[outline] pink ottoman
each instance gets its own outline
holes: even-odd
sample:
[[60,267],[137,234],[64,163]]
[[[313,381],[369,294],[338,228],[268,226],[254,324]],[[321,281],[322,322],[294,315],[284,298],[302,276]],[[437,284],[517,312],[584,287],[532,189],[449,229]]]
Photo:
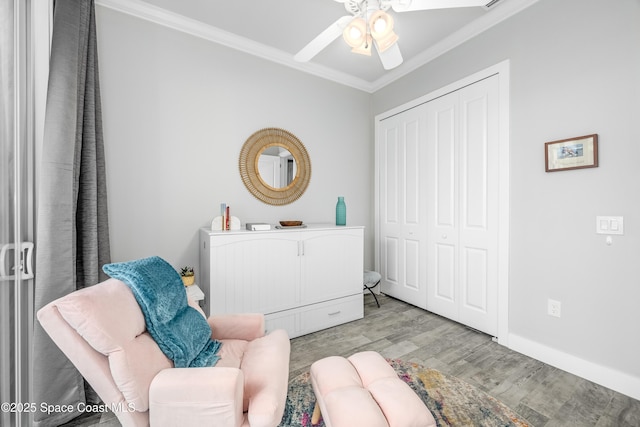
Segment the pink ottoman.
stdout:
[[335,356],[325,358],[313,363],[310,370],[312,386],[317,400],[311,424],[317,424],[321,413],[327,427],[352,427],[356,426],[379,427],[435,427],[436,423],[431,413],[414,391],[404,382],[400,380],[392,367],[376,352],[369,351],[354,354],[347,359]]

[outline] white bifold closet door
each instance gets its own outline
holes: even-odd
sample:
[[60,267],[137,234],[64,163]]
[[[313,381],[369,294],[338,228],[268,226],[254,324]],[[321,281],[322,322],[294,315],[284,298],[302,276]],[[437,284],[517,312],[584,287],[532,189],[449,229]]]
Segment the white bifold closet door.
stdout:
[[427,171],[425,167],[426,161],[426,116],[422,105],[385,119],[378,131],[378,143],[379,243],[380,274],[382,275],[381,288],[384,293],[408,302],[422,308],[427,308],[426,269],[426,185]]
[[499,123],[499,76],[492,76],[383,120],[378,130],[379,250],[380,269],[383,277],[382,291],[390,295],[495,336],[498,331],[498,283]]
[[427,189],[427,309],[492,335],[497,336],[498,292],[498,191],[499,187],[498,148],[498,77],[494,76],[426,104],[427,128],[426,134],[428,182]]

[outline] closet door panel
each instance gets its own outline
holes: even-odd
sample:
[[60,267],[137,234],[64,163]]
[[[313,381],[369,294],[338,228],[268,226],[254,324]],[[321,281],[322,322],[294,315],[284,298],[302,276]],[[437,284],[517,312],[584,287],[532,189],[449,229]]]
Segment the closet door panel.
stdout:
[[401,185],[399,171],[399,136],[400,128],[396,126],[391,126],[384,130],[380,149],[384,156],[380,160],[380,190],[383,209],[380,213],[380,229],[382,246],[381,251],[381,274],[384,282],[393,287],[399,286],[401,280],[398,262],[400,258],[400,223],[401,195],[400,191]]
[[443,100],[430,105],[429,109],[432,138],[434,153],[432,157],[435,161],[432,166],[435,179],[435,214],[434,219],[438,228],[452,228],[456,226],[455,214],[456,210],[456,147],[457,131],[456,126],[457,109],[455,104],[447,100]]
[[420,191],[422,187],[420,181],[419,154],[420,150],[419,143],[420,130],[418,119],[404,123],[404,155],[402,160],[404,173],[403,200],[405,201],[403,209],[404,213],[404,246],[403,250],[404,258],[404,287],[417,295],[413,297],[418,299],[421,294],[420,283],[421,278],[420,269],[422,255],[420,237],[417,231],[420,227]]
[[409,288],[419,293],[420,285],[420,257],[421,253],[419,240],[409,239],[405,239],[405,248],[404,252],[405,256],[405,264],[404,268],[405,276],[405,287]]
[[458,165],[457,145],[458,135],[458,101],[456,93],[426,103],[427,131],[426,143],[428,179],[426,184],[427,206],[427,309],[441,315],[458,320],[459,293],[457,288],[458,260],[458,177],[457,173]]
[[499,192],[498,171],[498,118],[497,86],[498,80],[495,76],[460,90],[460,145],[461,149],[460,190],[461,200],[460,213],[461,223],[460,240],[462,264],[461,280],[462,300],[460,307],[460,322],[493,335],[497,335],[497,308],[498,196]]
[[470,310],[475,310],[482,314],[487,314],[487,304],[488,282],[487,269],[488,265],[487,261],[488,257],[487,251],[483,249],[471,248],[466,247],[462,257],[462,270],[461,277],[462,303],[465,309]]
[[405,182],[403,187],[404,193],[404,201],[405,225],[410,226],[418,226],[420,222],[420,211],[419,207],[421,186],[420,183],[419,151],[420,153],[419,140],[419,123],[416,119],[405,124],[404,132],[405,138],[404,156],[403,160]]
[[462,224],[465,229],[486,231],[487,227],[488,183],[488,106],[488,99],[487,94],[482,94],[478,97],[463,100],[461,110],[461,122],[462,128],[460,141],[462,162],[460,170],[461,175],[462,211]]
[[434,252],[435,260],[433,271],[432,280],[429,284],[430,290],[428,304],[428,309],[448,318],[456,319],[458,311],[457,306],[457,287],[456,248],[454,245],[442,244],[436,244]]
[[391,224],[399,225],[400,193],[399,191],[401,186],[399,174],[399,146],[398,135],[399,129],[395,127],[386,130],[384,135],[382,152],[385,152],[381,169],[382,176],[383,198],[385,201],[385,215],[383,221],[388,228]]
[[397,285],[400,280],[398,263],[399,243],[397,238],[391,237],[387,237],[384,239],[383,252],[382,272],[381,274],[385,282],[391,285]]
[[414,109],[409,113],[390,118],[384,122],[378,134],[379,201],[381,207],[379,220],[380,252],[380,272],[383,278],[381,290],[390,295],[424,308],[426,304],[425,228],[424,173],[423,163],[424,149],[422,141],[424,137],[424,116],[421,109]]
[[497,180],[498,167],[497,98],[497,78],[489,78],[427,103],[427,167],[431,181],[427,181],[428,225],[428,279],[427,306],[429,310],[493,335],[497,334],[497,199],[499,184]]

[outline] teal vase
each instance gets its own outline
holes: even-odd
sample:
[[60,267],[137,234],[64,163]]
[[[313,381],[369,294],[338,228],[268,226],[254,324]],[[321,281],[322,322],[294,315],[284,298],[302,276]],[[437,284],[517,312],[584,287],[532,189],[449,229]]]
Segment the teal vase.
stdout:
[[345,226],[346,224],[346,206],[344,201],[344,197],[338,197],[338,201],[336,205],[336,225],[339,226]]

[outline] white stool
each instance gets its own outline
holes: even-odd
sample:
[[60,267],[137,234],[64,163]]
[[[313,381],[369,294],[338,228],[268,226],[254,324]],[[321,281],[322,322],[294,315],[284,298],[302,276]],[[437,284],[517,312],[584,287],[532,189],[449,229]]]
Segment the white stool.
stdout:
[[379,285],[381,280],[381,276],[378,272],[372,271],[364,271],[363,285],[365,290],[369,290],[373,296],[379,309],[380,305],[375,294],[372,289]]

